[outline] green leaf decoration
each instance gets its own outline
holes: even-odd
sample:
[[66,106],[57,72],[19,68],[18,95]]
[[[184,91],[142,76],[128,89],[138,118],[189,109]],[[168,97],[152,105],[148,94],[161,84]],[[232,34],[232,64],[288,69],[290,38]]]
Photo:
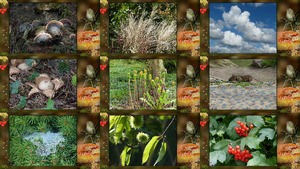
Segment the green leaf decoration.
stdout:
[[152,137],[151,139],[146,146],[143,153],[142,164],[143,164],[148,161],[149,158],[152,154],[156,146],[159,141],[158,139],[159,137],[157,136]]
[[27,97],[23,96],[20,98],[20,102],[17,106],[18,109],[24,108],[26,105],[26,101]]
[[224,151],[212,151],[214,152],[210,152],[209,157],[210,161],[210,165],[214,165],[218,162],[216,161],[220,161],[222,164],[226,159],[226,152]]
[[158,154],[159,155],[154,165],[155,167],[156,165],[156,164],[162,160],[166,152],[167,145],[166,142],[162,142],[161,147]]
[[14,83],[10,84],[11,92],[13,94],[17,94],[18,93],[18,89],[21,83],[20,81],[16,80]]
[[71,81],[74,86],[78,85],[77,84],[77,76],[72,76],[72,81]]

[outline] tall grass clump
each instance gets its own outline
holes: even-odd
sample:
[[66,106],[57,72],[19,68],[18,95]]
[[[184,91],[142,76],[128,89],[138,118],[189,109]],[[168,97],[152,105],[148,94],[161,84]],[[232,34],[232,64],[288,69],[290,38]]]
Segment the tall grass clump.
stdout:
[[177,27],[176,20],[169,22],[167,20],[163,20],[160,22],[156,22],[155,19],[156,19],[155,15],[158,11],[156,7],[154,7],[149,17],[145,9],[139,17],[131,13],[128,14],[127,19],[122,20],[120,25],[120,29],[118,33],[117,41],[119,48],[119,52],[124,53],[175,53],[177,48],[176,35]]

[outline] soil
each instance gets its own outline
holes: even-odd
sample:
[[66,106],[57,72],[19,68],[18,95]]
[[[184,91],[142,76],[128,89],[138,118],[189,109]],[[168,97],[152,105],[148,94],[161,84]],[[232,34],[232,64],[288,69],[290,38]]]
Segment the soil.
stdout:
[[[33,94],[29,99],[28,97],[29,92],[33,88],[28,85],[24,84],[27,82],[35,83],[34,79],[30,80],[29,77],[35,72],[42,74],[47,74],[51,79],[58,78],[64,81],[64,85],[56,91],[55,95],[52,99],[54,102],[54,108],[59,109],[76,109],[77,103],[77,87],[72,84],[72,76],[77,76],[77,63],[76,59],[68,59],[64,60],[60,59],[55,59],[51,60],[47,59],[43,59],[39,60],[35,60],[39,63],[30,70],[21,70],[19,74],[10,76],[10,84],[14,83],[14,81],[19,80],[21,83],[17,94],[12,94],[10,89],[10,95],[9,100],[10,104],[10,109],[19,109],[18,106],[21,97],[24,96],[26,97],[26,105],[23,109],[44,109],[47,107],[48,97],[41,93],[37,93]],[[61,65],[58,61],[62,62],[63,61],[67,63],[66,71],[62,72],[63,66],[58,66]]]
[[225,67],[213,68],[211,67],[209,68],[210,78],[216,78],[224,81],[228,81],[228,79],[233,75],[231,74],[242,75],[249,75],[253,77],[254,81],[263,82],[271,82],[276,83],[276,67],[259,68],[247,67],[232,67],[228,66],[230,67]]
[[[76,38],[71,38],[69,35],[76,34],[77,30],[77,7],[76,3],[10,3],[9,31],[10,37],[10,53],[76,53],[77,47]],[[45,32],[45,27],[50,21],[54,20],[58,21],[62,19],[68,19],[72,22],[72,26],[64,26],[60,35],[56,36],[52,35],[52,39],[44,43],[35,43],[34,39],[37,35],[39,31],[44,30]],[[38,20],[41,24],[35,28],[34,28],[29,31],[28,36],[23,38],[24,33],[20,32],[20,26],[26,22],[32,24],[33,20]],[[19,15],[22,14],[22,17]]]

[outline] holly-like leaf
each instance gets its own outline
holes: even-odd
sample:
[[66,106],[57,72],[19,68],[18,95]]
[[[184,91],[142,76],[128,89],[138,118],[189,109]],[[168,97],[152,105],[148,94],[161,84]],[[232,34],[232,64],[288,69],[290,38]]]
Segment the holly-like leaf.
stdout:
[[214,152],[210,152],[209,157],[210,161],[210,165],[213,166],[218,162],[216,161],[220,161],[222,164],[226,159],[226,152],[224,151],[212,151]]
[[34,80],[37,76],[38,78],[40,74],[37,72],[33,72],[31,76],[28,77],[29,80]]
[[11,92],[13,94],[17,94],[18,93],[18,89],[21,83],[20,81],[16,80],[14,83],[10,84]]
[[162,142],[160,150],[159,149],[158,157],[154,165],[155,167],[156,165],[156,164],[162,160],[166,152],[167,144],[164,142]]
[[265,138],[266,137],[270,140],[272,140],[274,137],[276,132],[274,132],[276,131],[270,128],[264,128],[260,130],[259,131],[260,135],[261,134],[259,137],[259,139],[263,141]]
[[257,137],[250,136],[243,138],[241,141],[241,149],[243,149],[246,144],[250,149],[258,149],[259,147],[259,143],[260,145],[261,139],[260,141]]
[[24,96],[23,95],[20,99],[20,101],[18,105],[17,106],[18,109],[24,108],[26,105],[26,99],[28,99]]
[[265,125],[264,119],[260,116],[247,116],[247,122],[254,123],[252,124],[256,127],[263,127],[261,126]]
[[47,103],[47,107],[43,109],[48,110],[56,110],[56,108],[54,108],[54,101],[53,100],[49,98]]
[[142,164],[143,164],[148,161],[149,158],[153,152],[158,142],[159,142],[158,137],[159,136],[155,136],[151,138],[151,139],[146,146],[143,153]]
[[34,59],[25,59],[26,65],[27,66],[32,66],[32,65],[34,61]]

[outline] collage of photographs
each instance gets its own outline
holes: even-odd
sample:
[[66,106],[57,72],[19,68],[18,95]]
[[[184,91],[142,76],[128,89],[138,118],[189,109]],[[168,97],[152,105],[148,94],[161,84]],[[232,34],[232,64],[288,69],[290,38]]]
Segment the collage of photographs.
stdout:
[[156,169],[230,169],[235,168],[300,169],[300,0],[136,0],[65,0],[51,1],[29,0],[0,0],[0,169],[22,168],[113,169]]

